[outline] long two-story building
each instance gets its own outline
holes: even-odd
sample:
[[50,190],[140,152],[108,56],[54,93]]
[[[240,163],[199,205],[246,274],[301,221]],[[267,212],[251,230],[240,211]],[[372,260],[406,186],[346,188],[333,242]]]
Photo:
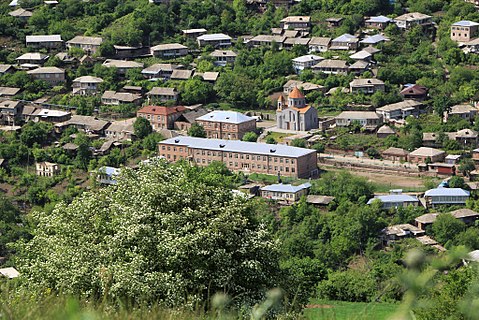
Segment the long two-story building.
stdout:
[[318,176],[317,159],[317,154],[315,150],[294,147],[283,145],[278,145],[230,140],[210,139],[190,137],[181,137],[179,136],[159,142],[159,155],[168,161],[173,162],[183,159],[188,160],[200,166],[205,166],[215,161],[223,162],[228,169],[235,171],[243,171],[249,173],[256,173],[287,176],[298,178],[306,178]]

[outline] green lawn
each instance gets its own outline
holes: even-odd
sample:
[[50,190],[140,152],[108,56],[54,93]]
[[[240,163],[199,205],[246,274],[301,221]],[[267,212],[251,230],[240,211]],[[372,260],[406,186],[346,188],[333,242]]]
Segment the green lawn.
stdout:
[[350,302],[319,300],[313,300],[309,306],[315,307],[317,308],[307,308],[303,311],[306,319],[337,320],[385,320],[394,315],[399,306],[398,304],[388,303],[372,303]]
[[271,132],[265,137],[265,141],[268,137],[273,137],[277,143],[282,143],[284,138],[294,135],[294,134],[285,133],[277,132]]

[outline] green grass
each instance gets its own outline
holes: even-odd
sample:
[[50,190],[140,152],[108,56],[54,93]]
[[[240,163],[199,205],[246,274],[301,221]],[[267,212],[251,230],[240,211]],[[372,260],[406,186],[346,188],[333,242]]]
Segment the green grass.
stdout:
[[278,132],[271,132],[266,136],[265,140],[268,137],[273,137],[277,143],[282,143],[284,138],[289,137],[287,136],[292,136],[293,134],[284,133]]
[[[306,319],[337,320],[385,320],[391,317],[398,310],[399,306],[398,304],[390,303],[372,303],[350,302],[319,300],[312,300],[310,305],[321,305],[325,307],[321,308],[307,308],[303,311]],[[328,308],[325,306],[331,306]]]

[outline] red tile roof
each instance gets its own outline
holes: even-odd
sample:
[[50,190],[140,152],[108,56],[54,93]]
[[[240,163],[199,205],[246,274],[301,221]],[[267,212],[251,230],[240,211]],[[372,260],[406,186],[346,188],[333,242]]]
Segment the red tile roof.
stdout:
[[156,115],[169,115],[177,113],[181,113],[185,111],[187,109],[183,106],[168,107],[166,106],[146,106],[138,110],[138,113],[142,113]]
[[304,96],[301,92],[297,87],[294,87],[292,91],[290,92],[289,97],[289,98],[296,99],[300,99],[304,98]]
[[402,95],[423,95],[427,94],[427,88],[423,86],[417,85],[419,84],[415,84],[413,85],[405,88],[399,93]]

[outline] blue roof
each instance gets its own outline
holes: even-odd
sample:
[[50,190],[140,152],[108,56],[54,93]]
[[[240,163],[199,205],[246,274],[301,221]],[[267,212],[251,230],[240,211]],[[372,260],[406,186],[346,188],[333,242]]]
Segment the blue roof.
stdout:
[[305,183],[303,184],[298,186],[294,186],[290,184],[275,184],[266,186],[261,188],[262,191],[283,192],[286,193],[295,193],[300,191],[304,189],[307,189],[311,187],[311,183]]
[[408,195],[400,194],[402,195],[393,195],[377,196],[371,199],[367,202],[367,204],[371,204],[374,200],[379,200],[384,203],[391,203],[410,202],[416,202],[420,201],[416,197]]
[[248,142],[233,140],[210,139],[182,136],[176,137],[161,141],[159,144],[174,145],[180,145],[187,146],[194,149],[202,149],[215,151],[234,152],[275,156],[291,157],[295,158],[314,153],[317,152],[314,150],[283,145],[278,145],[262,143]]
[[426,197],[431,196],[429,197],[436,196],[470,196],[470,192],[462,189],[460,188],[434,188],[436,189],[431,189],[425,192]]
[[387,41],[389,39],[379,34],[375,34],[377,35],[369,36],[365,38],[361,41],[360,41],[361,43],[372,44],[378,43],[383,41]]
[[332,40],[332,41],[337,42],[343,42],[354,41],[358,40],[357,37],[353,36],[354,35],[348,34],[346,33]]
[[392,20],[392,19],[385,16],[379,15],[381,16],[374,16],[367,20],[367,22],[378,22],[382,23],[387,22],[391,22]]
[[479,24],[479,23],[467,20],[463,20],[452,24],[454,26],[465,26],[463,27],[478,26]]
[[98,168],[98,172],[104,173],[105,174],[109,176],[118,175],[120,171],[120,169],[118,168],[106,166],[105,166]]
[[217,110],[206,114],[196,119],[196,120],[205,121],[220,122],[227,123],[238,124],[251,121],[252,120],[254,120],[254,118],[250,117],[238,112],[232,111],[227,111]]

